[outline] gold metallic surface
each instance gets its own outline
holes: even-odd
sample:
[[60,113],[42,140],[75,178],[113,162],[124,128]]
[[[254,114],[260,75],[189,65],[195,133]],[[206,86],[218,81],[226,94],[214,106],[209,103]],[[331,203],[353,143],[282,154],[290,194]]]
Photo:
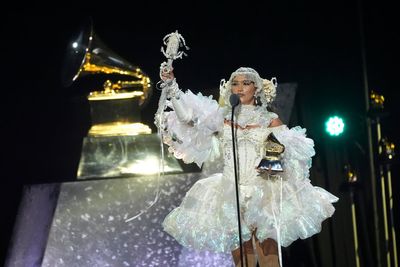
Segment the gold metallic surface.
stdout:
[[144,93],[140,91],[126,92],[119,93],[113,90],[114,91],[99,91],[91,92],[88,97],[88,100],[93,101],[109,100],[122,99],[127,99],[137,97],[143,97]]
[[[78,168],[77,179],[107,178],[126,177],[131,177],[134,175],[146,175],[168,173],[180,173],[184,172],[177,159],[168,153],[165,153],[160,146],[160,139],[157,133],[153,134],[121,135],[105,135],[93,136],[89,135],[83,139],[81,158]],[[112,126],[112,131],[116,128]],[[106,133],[110,133],[107,129]],[[163,152],[163,157],[160,156]]]
[[285,146],[279,142],[279,140],[275,137],[273,133],[270,133],[264,143],[265,154],[263,158],[257,167],[258,173],[262,173],[268,170],[271,171],[276,171],[280,172],[283,171],[282,162],[281,163],[282,154],[285,150]]
[[[87,74],[108,74],[106,75],[116,74],[131,77],[135,80],[131,80],[125,81],[119,80],[115,82],[108,80],[103,84],[103,90],[98,91],[94,91],[90,93],[89,100],[94,100],[98,97],[102,99],[107,96],[115,95],[119,93],[125,94],[117,97],[119,99],[140,96],[141,100],[139,103],[141,105],[145,102],[149,95],[151,91],[151,81],[149,77],[143,73],[140,68],[130,69],[128,67],[124,68],[108,65],[100,65],[100,63],[93,61],[91,53],[87,52],[85,56],[84,62],[76,75],[76,77]],[[133,95],[126,95],[127,92],[134,93]]]
[[280,143],[272,133],[267,137],[265,144],[266,155],[278,154],[276,156],[281,155],[279,154],[283,153],[285,148],[283,144]]
[[375,92],[376,91],[371,90],[370,95],[370,97],[371,105],[375,107],[376,108],[383,108],[384,100],[385,100],[383,95],[380,95]]
[[140,123],[126,123],[114,122],[112,123],[96,124],[91,127],[88,134],[90,136],[127,136],[145,134],[151,134],[151,130],[150,127],[144,124]]

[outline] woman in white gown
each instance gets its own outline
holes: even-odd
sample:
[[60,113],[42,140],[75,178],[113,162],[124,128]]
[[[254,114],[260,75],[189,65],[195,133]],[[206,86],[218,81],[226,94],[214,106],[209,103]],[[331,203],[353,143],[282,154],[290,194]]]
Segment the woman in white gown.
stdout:
[[[278,115],[267,110],[268,105],[274,100],[276,89],[276,79],[262,79],[253,68],[240,68],[232,73],[228,82],[221,84],[220,91],[220,103],[210,97],[195,95],[189,90],[184,93],[179,88],[172,72],[162,76],[167,85],[163,90],[168,90],[168,105],[173,111],[166,111],[162,126],[155,119],[163,135],[163,140],[169,147],[169,151],[186,163],[194,162],[201,167],[205,161],[211,162],[222,153],[224,165],[220,172],[198,181],[193,186],[187,193],[180,206],[171,211],[163,222],[164,230],[174,237],[182,245],[190,248],[220,252],[231,252],[236,266],[240,266],[240,254],[232,141],[230,96],[233,92],[240,97],[240,105],[236,108],[234,124],[237,140],[237,158],[242,237],[246,266],[256,266],[256,251],[260,266],[279,266],[280,245],[286,247],[298,238],[305,239],[321,231],[321,222],[333,215],[335,209],[332,204],[339,199],[324,189],[311,185],[309,178],[309,170],[315,153],[313,140],[307,138],[305,129],[298,126],[290,129],[279,120]],[[271,132],[285,148],[281,157],[284,171],[277,173],[269,172],[263,175],[256,169],[265,154],[265,141]],[[253,249],[253,242],[257,245]]]

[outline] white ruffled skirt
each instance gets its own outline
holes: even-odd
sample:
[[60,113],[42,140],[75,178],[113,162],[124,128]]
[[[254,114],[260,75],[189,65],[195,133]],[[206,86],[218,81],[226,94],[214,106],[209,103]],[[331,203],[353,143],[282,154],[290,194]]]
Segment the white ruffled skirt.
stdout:
[[[333,215],[335,209],[331,203],[338,201],[338,198],[322,188],[312,185],[308,179],[287,182],[283,180],[266,180],[257,176],[250,185],[240,185],[240,199],[242,242],[249,240],[254,232],[260,241],[269,238],[277,240],[279,231],[280,244],[285,247],[289,246],[292,242],[300,238],[305,239],[321,231],[321,222]],[[227,253],[239,247],[238,221],[237,217],[236,194],[234,177],[226,177],[220,173],[197,181],[187,193],[180,206],[168,214],[163,223],[164,230],[176,239],[181,245],[195,249]]]

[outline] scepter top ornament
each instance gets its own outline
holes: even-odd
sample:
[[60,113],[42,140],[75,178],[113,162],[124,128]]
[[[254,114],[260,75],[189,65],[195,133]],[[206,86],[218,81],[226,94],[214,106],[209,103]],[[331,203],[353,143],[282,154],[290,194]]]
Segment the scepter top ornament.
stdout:
[[163,38],[163,42],[166,46],[166,50],[164,50],[164,47],[161,47],[161,51],[167,59],[176,60],[174,59],[182,58],[183,55],[188,55],[182,51],[178,51],[180,47],[184,46],[188,51],[189,47],[186,46],[185,40],[182,35],[177,32],[179,31],[175,31],[175,32],[168,34]]
[[[166,74],[170,73],[173,69],[172,65],[173,61],[179,58],[182,59],[183,54],[184,55],[188,55],[183,51],[179,51],[179,47],[183,47],[187,50],[189,50],[189,46],[186,46],[185,40],[181,34],[179,34],[177,30],[175,32],[168,34],[163,38],[163,42],[166,47],[167,48],[161,47],[161,51],[168,60],[161,63],[160,68],[160,76],[162,79],[162,74]],[[161,88],[165,86],[164,82],[161,83]]]

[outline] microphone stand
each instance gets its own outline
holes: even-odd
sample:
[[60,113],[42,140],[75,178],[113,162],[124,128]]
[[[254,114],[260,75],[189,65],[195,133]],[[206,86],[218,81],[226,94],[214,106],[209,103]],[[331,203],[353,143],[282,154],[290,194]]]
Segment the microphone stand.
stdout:
[[241,234],[242,234],[241,228],[240,211],[239,192],[238,181],[237,169],[236,156],[236,147],[235,143],[234,124],[234,110],[237,105],[237,103],[235,103],[236,105],[232,104],[231,126],[232,135],[233,155],[234,167],[235,181],[236,195],[237,209],[238,223],[239,237],[240,249],[241,267],[243,267],[243,259],[244,261],[243,255],[242,238]]

